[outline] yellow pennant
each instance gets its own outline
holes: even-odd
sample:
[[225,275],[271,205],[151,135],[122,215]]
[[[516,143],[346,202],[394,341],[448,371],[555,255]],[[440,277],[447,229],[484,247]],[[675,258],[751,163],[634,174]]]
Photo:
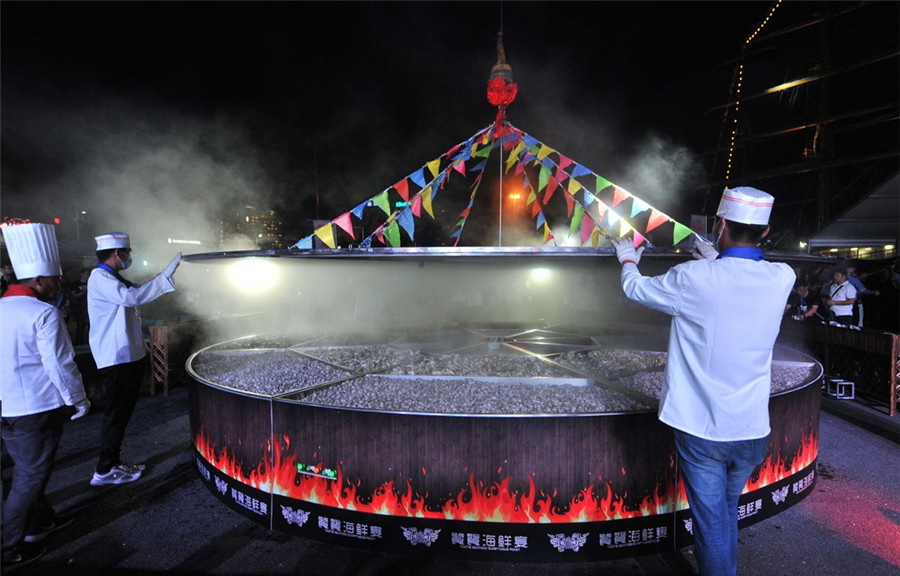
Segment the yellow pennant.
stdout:
[[332,225],[333,224],[329,223],[315,230],[314,233],[318,238],[330,248],[335,248],[334,235]]
[[438,158],[427,163],[427,166],[432,175],[432,178],[437,177],[439,169],[440,163],[440,159]]
[[421,191],[422,206],[431,217],[434,218],[432,207],[432,190],[431,186],[428,186]]

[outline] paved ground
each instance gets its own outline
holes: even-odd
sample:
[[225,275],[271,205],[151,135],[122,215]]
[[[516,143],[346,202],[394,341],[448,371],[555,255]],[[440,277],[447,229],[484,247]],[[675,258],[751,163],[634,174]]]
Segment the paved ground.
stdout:
[[[56,468],[50,482],[49,496],[59,509],[77,513],[76,523],[46,539],[48,553],[39,561],[14,573],[62,576],[119,574],[136,575],[167,573],[237,575],[290,574],[302,576],[456,576],[466,574],[484,576],[695,575],[690,547],[678,553],[611,562],[561,565],[458,562],[442,559],[417,559],[368,553],[270,532],[223,506],[201,483],[191,455],[186,390],[178,387],[170,396],[144,396],[140,400],[125,443],[125,459],[148,463],[146,477],[133,484],[95,489],[88,484],[96,456],[95,447],[101,414],[92,414],[67,426]],[[744,576],[849,576],[895,576],[900,568],[900,460],[898,420],[851,401],[828,401],[821,418],[819,476],[815,491],[800,504],[741,532],[740,574]]]

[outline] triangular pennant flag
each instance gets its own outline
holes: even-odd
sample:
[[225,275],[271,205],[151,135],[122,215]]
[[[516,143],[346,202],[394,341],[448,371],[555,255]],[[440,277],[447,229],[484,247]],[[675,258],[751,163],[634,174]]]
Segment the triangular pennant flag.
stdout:
[[396,220],[406,233],[411,241],[414,241],[414,235],[415,225],[411,210],[408,209],[401,211]]
[[651,212],[645,232],[646,233],[651,231],[660,225],[668,221],[669,219],[666,215],[660,212],[655,209],[651,209]]
[[561,167],[557,166],[555,171],[555,175],[554,175],[558,182],[563,183],[570,176],[566,173],[565,173]]
[[592,194],[586,189],[584,190],[583,201],[586,207],[590,205],[597,200],[595,196]]
[[396,221],[392,221],[384,232],[386,238],[388,243],[392,247],[400,247],[401,243],[400,234],[398,226]]
[[421,209],[422,201],[421,194],[417,194],[412,200],[409,207],[413,214],[417,217],[421,217]]
[[604,189],[608,187],[613,185],[613,184],[601,176],[597,175],[596,180],[596,187],[595,192],[598,193]]
[[634,240],[633,238],[634,246],[635,248],[639,247],[646,239],[636,230],[634,230]]
[[385,214],[389,215],[391,212],[388,196],[387,190],[378,195],[372,198],[372,200]]
[[571,174],[572,178],[587,175],[592,173],[591,171],[582,165],[576,164],[572,171],[571,170]]
[[622,219],[620,223],[620,232],[619,234],[621,238],[625,236],[634,229],[631,226],[626,220]]
[[312,235],[299,239],[295,246],[300,249],[312,249]]
[[475,172],[482,171],[484,168],[486,164],[486,160],[484,160],[474,166],[468,168],[470,172]]
[[545,243],[549,240],[547,239],[552,238],[552,237],[549,225],[545,223],[544,222],[543,237],[543,242]]
[[584,209],[580,205],[576,205],[573,216],[571,220],[570,227],[570,236],[574,234],[575,230],[579,227],[584,218]]
[[677,245],[681,241],[692,233],[692,230],[688,227],[681,224],[676,221],[673,221],[675,226],[673,236],[673,244]]
[[617,205],[631,196],[628,192],[622,189],[615,185],[614,192],[614,197],[612,201],[612,207]]
[[539,169],[539,173],[538,190],[543,191],[547,184],[549,180],[550,176],[550,172],[545,167],[541,166]]
[[551,175],[549,178],[547,190],[545,191],[544,204],[546,205],[552,197],[554,195],[555,191],[559,186],[559,183]]
[[409,201],[408,181],[405,177],[404,179],[397,183],[393,187],[404,201]]
[[546,219],[542,210],[537,215],[536,224],[535,228],[538,228],[546,222]]
[[537,155],[537,159],[541,160],[545,159],[548,155],[552,153],[554,150],[548,146],[542,145],[540,150]]
[[573,211],[573,207],[575,204],[574,200],[572,196],[568,194],[564,194],[563,196],[565,199],[567,204],[567,208],[568,216],[571,217]]
[[618,222],[620,218],[617,213],[612,210],[607,210],[606,215],[610,230],[612,230]]
[[573,161],[567,157],[561,154],[559,154],[559,156],[560,160],[559,160],[558,164],[561,169],[564,169],[573,163]]
[[432,178],[436,177],[439,172],[440,162],[440,158],[431,161],[426,164],[432,175]]
[[532,190],[529,195],[526,202],[526,206],[532,205],[530,204],[535,201],[537,197],[535,192]]
[[363,202],[353,209],[352,212],[358,219],[362,219],[364,210],[367,204],[367,202]]
[[421,188],[425,186],[424,172],[424,167],[408,177],[411,179]]
[[610,209],[602,203],[598,201],[596,204],[596,219],[598,224],[604,218],[606,214]]
[[335,248],[335,244],[332,226],[330,222],[315,230],[314,233],[318,238],[330,248]]
[[349,212],[340,216],[334,220],[334,223],[346,232],[355,240],[355,236],[353,230],[352,223]]
[[453,164],[453,169],[454,169],[461,174],[461,175],[466,176],[466,169],[464,161],[460,161]]
[[541,213],[540,204],[536,202],[532,204],[532,208],[531,217],[535,218],[540,211]]
[[420,196],[422,199],[422,206],[429,215],[434,219],[434,214],[432,208],[432,190],[430,186],[421,191]]
[[584,219],[582,222],[580,244],[583,245],[588,241],[596,227],[595,223],[590,219]]
[[567,192],[571,195],[575,194],[584,187],[576,180],[570,178],[567,188]]
[[638,214],[649,209],[650,206],[638,198],[634,197],[632,206],[631,217],[634,218]]

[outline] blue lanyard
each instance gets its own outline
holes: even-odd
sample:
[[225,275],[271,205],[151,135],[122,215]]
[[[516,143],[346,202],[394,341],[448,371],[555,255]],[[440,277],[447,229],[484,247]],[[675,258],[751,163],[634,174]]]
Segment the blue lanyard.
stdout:
[[763,260],[764,253],[762,249],[754,247],[736,246],[724,249],[719,255],[718,258],[729,257],[741,258],[759,261]]
[[127,287],[130,288],[134,286],[134,284],[123,277],[117,272],[105,263],[100,263],[96,266],[109,272],[117,279],[121,282]]

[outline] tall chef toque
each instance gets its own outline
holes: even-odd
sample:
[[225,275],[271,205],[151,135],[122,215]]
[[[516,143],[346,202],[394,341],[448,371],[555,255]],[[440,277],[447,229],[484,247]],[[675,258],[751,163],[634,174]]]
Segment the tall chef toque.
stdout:
[[131,248],[129,235],[123,232],[114,232],[95,237],[95,241],[97,242],[97,251],[116,249],[129,249]]
[[774,197],[767,193],[751,187],[737,187],[724,190],[716,215],[727,220],[745,224],[768,225],[774,201]]
[[2,227],[3,235],[12,265],[16,275],[21,280],[35,278],[39,276],[48,277],[62,276],[58,247],[53,224],[29,223],[28,224],[6,225]]

